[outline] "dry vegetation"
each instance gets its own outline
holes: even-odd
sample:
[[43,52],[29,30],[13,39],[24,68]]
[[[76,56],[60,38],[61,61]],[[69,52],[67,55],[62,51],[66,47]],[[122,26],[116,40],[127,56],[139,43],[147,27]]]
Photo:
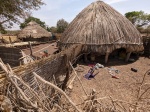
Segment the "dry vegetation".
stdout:
[[[5,66],[1,60],[0,65],[5,72],[6,77],[3,78],[3,86],[1,86],[0,90],[6,90],[4,94],[0,93],[0,97],[1,109],[7,109],[17,111],[28,111],[33,112],[37,111],[42,112],[50,112],[48,111],[57,112],[69,112],[84,112],[82,111],[89,112],[146,112],[150,111],[150,82],[149,84],[150,76],[150,62],[148,58],[142,57],[132,63],[126,63],[123,61],[109,60],[109,62],[104,68],[100,68],[98,74],[94,79],[88,80],[82,76],[86,74],[90,67],[87,65],[78,63],[78,66],[74,69],[72,65],[69,61],[73,62],[73,61],[79,54],[82,46],[73,46],[68,49],[50,57],[40,60],[29,65],[25,65],[17,68],[13,71],[9,66]],[[60,85],[57,80],[60,74],[62,73],[66,74],[67,68],[65,67],[70,67],[69,71],[73,71],[70,75],[67,73],[70,77],[67,85],[69,88],[64,91],[56,86]],[[120,71],[119,74],[116,74],[119,79],[112,78],[110,74],[108,68],[113,67]],[[131,71],[131,68],[137,68],[138,72]],[[71,52],[75,50],[77,52]],[[72,82],[72,84],[69,83]]]

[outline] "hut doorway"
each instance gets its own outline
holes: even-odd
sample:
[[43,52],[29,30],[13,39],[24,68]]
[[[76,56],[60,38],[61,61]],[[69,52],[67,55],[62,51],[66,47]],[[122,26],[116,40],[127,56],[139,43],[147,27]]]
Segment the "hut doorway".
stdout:
[[109,59],[114,60],[125,60],[126,58],[126,49],[124,48],[120,48],[115,50],[110,54]]

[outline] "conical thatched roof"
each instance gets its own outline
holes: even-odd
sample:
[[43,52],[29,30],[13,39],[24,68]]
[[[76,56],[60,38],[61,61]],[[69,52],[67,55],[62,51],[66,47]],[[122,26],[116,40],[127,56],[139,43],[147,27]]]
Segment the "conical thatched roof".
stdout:
[[34,38],[49,37],[51,36],[51,33],[46,30],[40,26],[40,25],[33,21],[29,22],[27,26],[19,32],[18,37],[21,38],[27,38],[31,37]]
[[102,54],[104,54],[107,52],[111,52],[116,49],[122,47],[127,49],[127,51],[138,51],[143,50],[143,46],[141,37],[139,32],[138,31],[130,21],[110,6],[107,4],[101,1],[96,1],[81,11],[71,23],[64,33],[61,39],[60,40],[60,46],[63,50],[63,48],[71,45],[72,44],[82,44],[84,45],[84,49],[85,51],[98,52]]

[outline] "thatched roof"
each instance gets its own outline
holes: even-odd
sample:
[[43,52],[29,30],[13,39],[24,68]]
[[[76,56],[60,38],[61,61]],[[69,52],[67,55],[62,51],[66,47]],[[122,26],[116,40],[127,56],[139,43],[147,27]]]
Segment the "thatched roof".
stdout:
[[110,6],[107,4],[101,1],[96,1],[81,11],[71,23],[62,36],[60,40],[60,46],[62,49],[67,46],[69,46],[72,44],[82,44],[85,46],[84,49],[85,51],[98,52],[104,54],[107,52],[111,52],[116,49],[122,47],[127,49],[127,51],[138,51],[143,50],[142,40],[139,32],[138,31],[130,21]]
[[40,26],[40,25],[33,21],[29,22],[31,23],[27,23],[29,24],[23,29],[19,32],[18,37],[21,38],[27,38],[31,37],[34,38],[49,37],[51,36],[51,33],[46,30]]

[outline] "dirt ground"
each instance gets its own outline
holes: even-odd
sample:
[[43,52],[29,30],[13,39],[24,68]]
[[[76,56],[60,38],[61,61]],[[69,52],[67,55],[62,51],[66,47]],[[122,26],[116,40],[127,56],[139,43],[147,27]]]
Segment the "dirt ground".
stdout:
[[[112,98],[113,100],[131,103],[135,105],[138,99],[139,101],[139,96],[141,96],[140,98],[146,100],[146,102],[150,102],[150,74],[145,76],[143,83],[143,85],[140,92],[138,91],[142,81],[145,73],[150,69],[150,59],[144,57],[140,57],[139,59],[134,62],[130,63],[127,63],[122,60],[109,60],[109,63],[103,66],[106,66],[103,68],[99,68],[95,73],[99,72],[95,77],[90,80],[86,79],[84,76],[88,71],[90,68],[89,64],[78,64],[76,68],[75,69],[79,77],[80,81],[79,81],[77,77],[75,79],[73,83],[73,88],[68,90],[70,94],[69,95],[71,98],[77,105],[81,103],[86,100],[87,97],[91,92],[93,88],[95,90],[97,94],[97,98],[101,99],[100,100],[100,102],[107,102],[107,106],[109,102],[108,102],[107,98]],[[112,78],[112,77],[109,72],[108,68],[114,68],[120,71],[119,72],[118,74],[113,71],[112,72],[114,75],[120,79]],[[133,68],[137,69],[137,72],[131,71],[131,68]],[[150,108],[150,103],[145,105],[148,106],[145,108]],[[83,89],[84,88],[86,92],[85,94],[84,90]],[[72,73],[72,77],[74,74],[75,73]],[[82,84],[83,86],[83,88],[82,89]],[[86,93],[88,94],[87,96],[86,94]],[[145,93],[143,92],[146,91]]]
[[[53,54],[54,52],[58,50],[56,46],[57,44],[55,41],[54,43],[50,43],[42,44],[34,46],[32,46],[33,51],[33,55],[41,58],[42,56],[43,51],[47,50],[49,55]],[[23,51],[26,55],[30,55],[30,48],[21,49],[23,50]]]

